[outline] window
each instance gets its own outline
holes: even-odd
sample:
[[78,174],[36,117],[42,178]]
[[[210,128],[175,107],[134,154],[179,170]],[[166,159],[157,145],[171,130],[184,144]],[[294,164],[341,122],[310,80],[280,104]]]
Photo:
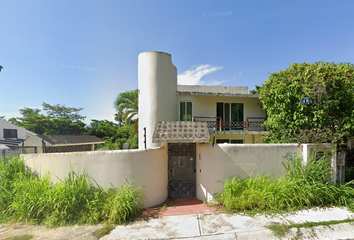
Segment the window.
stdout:
[[180,121],[192,121],[192,102],[180,102]]
[[229,139],[217,139],[216,142],[218,144],[229,143]]
[[17,138],[17,129],[5,129],[4,128],[3,133],[4,138]]
[[217,117],[221,117],[222,119],[222,121],[236,121],[240,122],[244,121],[244,104],[242,103],[226,103],[218,102],[217,105]]
[[216,111],[216,113],[217,117],[221,118],[223,122],[223,131],[238,130],[245,130],[244,115],[244,104],[242,103],[231,103],[217,102]]
[[243,144],[243,139],[217,139],[216,142],[218,144],[226,143],[237,144]]

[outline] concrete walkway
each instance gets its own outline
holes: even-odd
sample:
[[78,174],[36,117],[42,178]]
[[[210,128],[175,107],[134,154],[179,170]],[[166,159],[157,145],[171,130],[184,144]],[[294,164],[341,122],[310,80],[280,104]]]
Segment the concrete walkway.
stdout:
[[[125,226],[118,226],[108,235],[100,239],[102,240],[137,239],[228,239],[235,239],[239,240],[248,239],[280,239],[270,230],[265,227],[276,224],[283,224],[326,221],[337,220],[354,219],[354,214],[343,208],[327,208],[325,209],[315,209],[297,212],[286,216],[277,215],[273,216],[265,216],[261,215],[252,217],[237,214],[211,213],[193,214],[140,219]],[[354,239],[354,223],[333,224],[329,227],[323,226],[299,229],[295,228],[290,230],[284,239],[291,239],[297,237],[297,239]]]

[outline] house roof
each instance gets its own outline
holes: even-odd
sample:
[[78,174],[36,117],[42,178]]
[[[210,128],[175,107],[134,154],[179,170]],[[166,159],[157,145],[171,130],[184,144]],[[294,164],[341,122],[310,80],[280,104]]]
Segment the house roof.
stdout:
[[0,140],[0,144],[3,144],[9,147],[17,147],[25,140],[23,139],[3,139],[5,140]]
[[39,136],[45,141],[53,145],[69,145],[88,144],[96,144],[105,143],[101,139],[95,136],[74,135],[41,135],[43,136]]
[[27,139],[33,136],[36,136],[37,134],[30,131],[26,130],[26,139]]
[[209,133],[208,128],[206,122],[186,122],[176,121],[174,122],[157,122],[155,126],[154,132],[152,138],[152,142],[155,143],[170,142],[177,143],[200,142],[209,142]]
[[0,144],[0,151],[3,150],[10,149],[10,148],[3,144]]
[[177,88],[177,94],[180,95],[189,95],[210,96],[218,96],[239,97],[246,97],[259,98],[259,95],[249,94],[248,93],[248,87],[244,87],[226,86],[228,87],[222,86],[210,86],[188,85],[178,85]]

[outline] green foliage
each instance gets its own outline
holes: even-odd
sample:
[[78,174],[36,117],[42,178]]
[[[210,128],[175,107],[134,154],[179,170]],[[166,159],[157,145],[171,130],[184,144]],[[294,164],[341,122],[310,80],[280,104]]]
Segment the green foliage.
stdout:
[[17,118],[12,118],[8,121],[18,126],[24,127],[26,129],[35,133],[43,135],[80,135],[85,133],[85,123],[82,121],[86,118],[82,116],[78,113],[84,108],[77,108],[67,107],[64,105],[55,104],[57,105],[52,105],[42,102],[43,110],[47,111],[47,115],[42,114],[40,109],[24,108],[19,110],[22,116]]
[[345,182],[348,182],[354,180],[354,166],[346,166],[345,169]]
[[138,112],[138,98],[139,94],[138,90],[133,90],[129,91],[123,92],[119,94],[114,102],[114,106],[115,106],[117,112],[116,115],[116,120],[119,122],[123,122],[126,124],[124,125],[129,125],[134,117],[137,116]]
[[55,226],[77,224],[96,224],[100,223],[119,224],[128,221],[136,216],[139,210],[143,205],[143,196],[140,192],[141,188],[134,187],[131,183],[125,182],[119,190],[111,189],[107,191],[96,185],[87,173],[78,174],[73,171],[70,172],[67,177],[57,184],[51,183],[49,175],[43,177],[39,177],[31,172],[25,165],[23,160],[18,157],[13,157],[1,161],[0,166],[0,221],[21,221],[39,224],[43,223],[49,226]]
[[263,140],[267,142],[309,142],[307,141],[329,142],[341,144],[345,143],[347,138],[354,136],[354,68],[352,64],[342,63],[337,64],[325,62],[317,62],[312,64],[304,63],[301,64],[295,63],[285,70],[270,74],[269,78],[259,90],[260,98],[264,108],[267,112],[268,118],[265,124],[267,130],[271,131],[270,135],[266,136]]
[[109,150],[122,149],[124,143],[129,143],[130,149],[138,148],[138,137],[134,125],[127,125],[119,126],[119,125],[107,120],[92,120],[90,125],[88,127],[88,135],[94,135],[100,138],[106,142],[104,145],[99,146],[99,150]]
[[224,191],[220,193],[216,196],[216,200],[223,205],[228,211],[237,212],[261,212],[288,211],[324,205],[329,205],[346,206],[350,209],[353,209],[354,203],[354,189],[349,184],[337,185],[328,182],[329,177],[330,167],[325,156],[319,159],[314,155],[307,165],[303,166],[300,159],[288,160],[284,165],[286,172],[284,177],[277,179],[263,175],[255,176],[251,176],[243,180],[239,178],[235,177],[231,180],[226,180],[224,186]]
[[250,94],[258,94],[256,95],[260,94],[260,91],[263,86],[264,85],[258,86],[260,85],[255,85],[256,89],[250,90]]
[[118,192],[112,188],[107,199],[107,203],[103,206],[103,210],[102,214],[109,224],[119,224],[124,223],[138,215],[141,206],[143,206],[143,198],[140,192],[141,188],[134,188],[132,184],[127,182],[123,184]]
[[99,229],[92,233],[92,236],[94,236],[100,239],[102,237],[109,234],[112,230],[114,230],[115,227],[112,225],[107,225],[103,227],[104,228]]
[[11,203],[13,202],[14,198],[13,192],[15,191],[17,181],[18,182],[24,178],[31,179],[34,175],[19,157],[12,156],[8,156],[5,160],[0,158],[0,219],[6,219],[6,212]]
[[282,224],[281,225],[277,224],[271,225],[268,227],[267,228],[273,231],[273,232],[276,236],[280,238],[285,237],[291,228],[297,228],[299,233],[300,231],[301,233],[300,228],[312,228],[318,226],[325,226],[329,227],[332,225],[346,223],[350,223],[354,222],[354,219],[345,219],[343,220],[333,220],[329,221],[313,222],[308,222],[297,224],[292,224],[288,225]]
[[10,118],[9,121],[10,122],[18,126],[24,127],[27,130],[34,132],[38,134],[43,134],[45,133],[48,126],[49,118],[44,115],[40,113],[42,111],[40,109],[36,109],[28,108],[24,108],[19,110],[19,111],[22,116],[23,117],[14,118]]

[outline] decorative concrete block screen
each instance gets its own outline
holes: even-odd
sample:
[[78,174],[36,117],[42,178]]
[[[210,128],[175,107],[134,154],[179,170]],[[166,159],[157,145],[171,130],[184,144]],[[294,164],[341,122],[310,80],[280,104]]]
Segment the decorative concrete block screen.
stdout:
[[74,145],[72,146],[50,146],[45,148],[45,152],[48,153],[52,153],[69,152],[88,151],[91,151],[92,147],[92,145]]
[[156,122],[155,128],[152,139],[152,143],[160,143],[165,142],[178,143],[201,142],[209,142],[209,133],[208,128],[206,122],[190,122],[174,121],[169,122]]

